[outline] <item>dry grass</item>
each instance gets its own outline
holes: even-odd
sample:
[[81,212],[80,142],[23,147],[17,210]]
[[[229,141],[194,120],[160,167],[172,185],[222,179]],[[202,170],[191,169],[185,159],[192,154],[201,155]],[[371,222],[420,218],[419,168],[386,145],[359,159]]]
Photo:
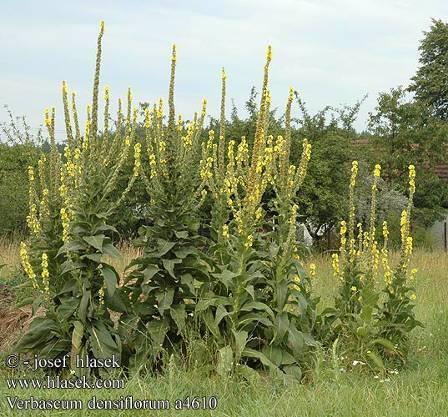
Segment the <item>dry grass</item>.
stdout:
[[4,268],[0,269],[0,276],[8,276],[12,269],[17,265],[19,261],[18,248],[18,243],[16,240],[12,240],[0,237],[0,265],[6,265]]

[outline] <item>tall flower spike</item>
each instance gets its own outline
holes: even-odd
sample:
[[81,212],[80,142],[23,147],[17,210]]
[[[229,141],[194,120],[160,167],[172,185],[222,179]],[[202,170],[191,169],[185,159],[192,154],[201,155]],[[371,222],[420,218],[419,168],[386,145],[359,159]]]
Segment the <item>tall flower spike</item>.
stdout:
[[354,194],[358,172],[358,161],[353,161],[351,169],[351,175],[349,187],[349,210],[348,233],[349,245],[350,261],[352,262],[354,261],[355,247],[355,213]]
[[225,110],[226,88],[226,74],[223,67],[221,77],[222,84],[221,93],[221,102],[220,119],[219,130],[218,153],[218,168],[222,179],[224,177],[225,151],[226,144],[225,141]]
[[176,63],[177,59],[176,46],[174,43],[172,47],[171,64],[170,80],[169,87],[169,92],[168,105],[169,109],[168,120],[168,129],[173,137],[175,133],[175,106],[174,101],[175,79]]
[[102,39],[104,32],[104,21],[100,21],[100,29],[97,41],[97,50],[95,68],[92,99],[92,115],[91,126],[89,132],[92,138],[94,142],[97,134],[98,122],[98,104],[99,84],[101,63],[102,43]]
[[376,205],[377,203],[376,198],[378,186],[378,181],[380,177],[381,173],[381,166],[378,164],[376,164],[374,170],[374,175],[372,187],[371,192],[371,200],[370,221],[369,238],[369,242],[373,244],[375,237],[375,233],[376,227],[375,229],[376,219]]
[[66,81],[63,81],[62,86],[63,105],[64,109],[64,115],[66,130],[67,139],[67,143],[69,148],[73,148],[73,136],[71,123],[68,99],[68,87]]
[[75,145],[78,146],[81,140],[81,134],[79,122],[78,117],[78,113],[76,105],[76,93],[72,91],[72,112],[75,129]]

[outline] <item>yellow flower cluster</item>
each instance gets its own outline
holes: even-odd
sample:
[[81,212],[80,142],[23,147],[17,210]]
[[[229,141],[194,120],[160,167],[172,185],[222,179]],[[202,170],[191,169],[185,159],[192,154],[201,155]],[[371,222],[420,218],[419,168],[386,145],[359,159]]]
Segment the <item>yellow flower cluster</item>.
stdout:
[[340,269],[339,256],[337,253],[333,253],[335,254],[332,254],[332,262],[333,274],[335,277],[340,279],[341,278]]
[[70,227],[70,218],[68,212],[68,210],[64,207],[63,206],[60,210],[61,219],[63,231],[62,235],[62,239],[64,243],[67,243],[69,239]]
[[185,148],[191,148],[193,139],[193,136],[196,130],[196,123],[192,122],[193,123],[189,123],[187,127],[187,132],[186,136],[182,137],[182,142]]
[[20,248],[19,253],[21,261],[22,266],[25,272],[29,278],[33,286],[33,288],[38,289],[39,287],[36,279],[36,275],[30,263],[28,254],[28,250],[26,244],[23,242],[20,243]]
[[374,176],[375,178],[379,178],[381,174],[381,166],[378,164],[376,164],[374,170]]
[[[302,146],[303,147],[301,159],[298,167],[296,171],[293,186],[289,191],[289,196],[292,196],[302,184],[305,178],[308,166],[311,156],[312,145],[308,141],[307,139],[304,139]],[[289,170],[288,175],[292,174]]]
[[341,221],[340,230],[340,251],[342,255],[345,253],[346,247],[346,243],[347,239],[346,237],[347,229],[347,225],[345,221]]
[[403,249],[404,249],[406,243],[407,237],[407,227],[408,223],[407,210],[402,210],[400,221],[401,240]]
[[30,166],[28,167],[29,187],[29,195],[30,199],[29,204],[29,213],[26,218],[27,222],[27,226],[34,235],[38,235],[41,231],[41,225],[39,221],[38,216],[37,207],[35,203],[36,194],[35,187],[35,178],[34,169]]
[[134,159],[133,176],[136,177],[138,176],[140,171],[141,165],[141,145],[140,143],[136,143],[134,146]]
[[214,158],[210,156],[204,161],[203,160],[202,166],[200,171],[200,175],[201,179],[205,181],[210,180],[213,176],[212,170]]
[[202,118],[205,118],[207,105],[207,100],[205,99],[203,99],[202,103],[202,107],[201,114]]
[[296,274],[297,275],[293,275],[293,277],[292,281],[293,281],[292,285],[290,285],[290,288],[293,290],[299,291],[300,293],[301,289],[300,288],[301,280],[300,276]]
[[104,305],[104,300],[105,294],[104,287],[101,287],[98,291],[99,300],[99,304],[102,305]]
[[255,214],[255,218],[257,222],[258,221],[261,219],[263,215],[263,211],[262,207],[260,207],[256,210]]
[[41,231],[41,226],[37,216],[37,208],[35,203],[31,204],[28,216],[26,218],[28,227],[34,235],[38,235]]
[[46,253],[42,253],[41,265],[42,271],[41,273],[42,281],[44,289],[44,292],[48,294],[49,292],[49,278],[48,261],[48,257]]
[[224,224],[222,228],[222,236],[224,239],[228,239],[229,237],[229,228],[227,224]]
[[351,171],[350,188],[353,189],[355,188],[357,176],[358,174],[358,170],[359,164],[358,166],[358,161],[353,161],[352,164]]
[[236,157],[237,167],[238,167],[240,171],[243,164],[247,164],[249,156],[249,150],[248,145],[246,139],[247,138],[243,136],[238,146],[237,151]]
[[156,164],[157,166],[156,159],[154,153],[151,153],[149,156],[150,174],[150,178],[154,178],[155,177],[157,172],[156,169]]
[[251,234],[250,233],[247,237],[245,242],[244,245],[246,249],[252,247],[253,243],[253,235]]
[[415,192],[415,179],[416,175],[415,166],[413,165],[409,165],[409,187],[410,193],[412,196]]
[[151,128],[151,116],[149,108],[146,108],[145,111],[144,123],[144,127],[147,129]]
[[46,219],[48,218],[50,214],[49,205],[49,192],[48,188],[44,188],[42,191],[42,198],[40,202],[40,209],[39,207],[41,221],[42,219]]
[[310,263],[309,268],[309,274],[311,278],[314,278],[316,275],[316,265],[314,263]]

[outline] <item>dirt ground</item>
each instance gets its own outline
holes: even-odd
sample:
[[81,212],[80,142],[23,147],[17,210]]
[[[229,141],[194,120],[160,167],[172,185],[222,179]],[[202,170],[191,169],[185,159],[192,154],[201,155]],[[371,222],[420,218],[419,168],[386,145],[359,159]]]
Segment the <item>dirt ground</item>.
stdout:
[[23,333],[28,326],[31,320],[31,307],[28,306],[16,308],[14,301],[14,295],[10,287],[0,283],[0,352],[5,352],[10,349]]

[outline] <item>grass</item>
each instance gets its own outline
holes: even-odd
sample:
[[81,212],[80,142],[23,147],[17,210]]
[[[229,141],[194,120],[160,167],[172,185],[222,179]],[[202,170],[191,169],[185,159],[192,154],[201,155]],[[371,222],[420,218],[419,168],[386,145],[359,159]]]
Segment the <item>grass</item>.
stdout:
[[[425,324],[424,328],[415,330],[412,335],[412,353],[407,367],[394,376],[376,378],[362,370],[343,372],[337,362],[325,360],[326,355],[322,355],[316,366],[311,383],[303,385],[295,383],[286,386],[274,379],[260,375],[248,382],[230,378],[206,377],[202,368],[185,370],[180,363],[165,375],[157,377],[135,378],[128,380],[125,388],[121,390],[59,390],[7,389],[5,382],[7,377],[19,377],[20,372],[7,371],[3,366],[0,372],[0,416],[48,416],[52,415],[71,416],[132,416],[136,415],[155,416],[249,416],[382,417],[411,417],[415,416],[448,417],[448,305],[448,253],[416,251],[412,264],[419,269],[416,282],[418,299],[417,318]],[[190,396],[218,396],[218,408],[214,411],[207,410],[127,411],[86,410],[73,412],[63,411],[22,411],[12,410],[8,407],[6,396],[25,399],[31,397],[42,399],[81,399],[85,404],[94,395],[102,399],[114,399],[131,395],[136,399],[167,399],[172,402]],[[328,256],[314,256],[318,274],[315,285],[316,292],[322,296],[323,305],[329,302],[336,287]],[[12,245],[5,245],[0,250],[3,259],[12,268],[17,259]],[[136,256],[136,252],[125,246],[123,259],[114,265],[122,272],[129,259]],[[28,378],[38,376],[27,374]]]
[[10,275],[13,268],[17,265],[19,261],[18,250],[18,246],[15,240],[8,239],[0,237],[0,265],[4,265],[6,266],[0,269],[0,278],[6,279],[6,277]]

